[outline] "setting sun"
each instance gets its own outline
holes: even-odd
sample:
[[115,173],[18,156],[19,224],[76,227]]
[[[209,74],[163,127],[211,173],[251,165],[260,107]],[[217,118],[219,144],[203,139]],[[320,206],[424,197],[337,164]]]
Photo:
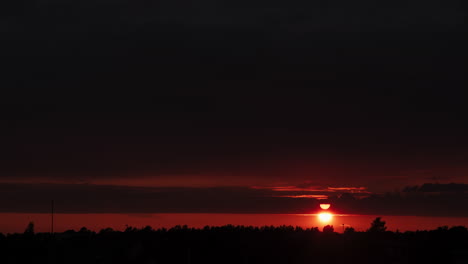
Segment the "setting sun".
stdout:
[[320,208],[325,210],[329,209],[331,205],[329,204],[320,204]]
[[318,217],[321,222],[329,222],[332,218],[333,217],[331,213],[322,213],[318,214]]

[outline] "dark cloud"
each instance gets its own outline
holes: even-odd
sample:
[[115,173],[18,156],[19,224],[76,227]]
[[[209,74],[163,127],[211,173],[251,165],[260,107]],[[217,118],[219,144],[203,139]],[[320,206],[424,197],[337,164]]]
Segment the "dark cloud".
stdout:
[[408,215],[427,216],[450,216],[463,217],[467,216],[467,209],[466,205],[468,200],[467,184],[440,184],[426,183],[419,186],[410,186],[403,188],[402,192],[387,193],[379,195],[374,194],[359,200],[351,194],[346,194],[331,200],[337,210],[348,213],[354,211],[364,214]]
[[425,183],[427,184],[412,186],[408,186],[403,189],[403,192],[414,193],[412,192],[429,193],[467,193],[468,191],[468,184],[462,184],[454,183],[444,184],[434,183],[436,184],[430,183]]
[[[468,193],[464,191],[451,194],[423,195],[418,194],[412,195],[405,193],[371,194],[364,196],[358,193],[317,191],[281,191],[266,189],[235,187],[190,188],[174,187],[170,188],[114,186],[79,184],[75,185],[65,184],[0,184],[0,212],[45,213],[50,212],[50,201],[54,199],[56,212],[61,213],[287,213],[312,213],[317,212],[319,202],[324,201],[332,204],[333,212],[350,214],[387,215],[453,216],[467,216]],[[327,200],[315,200],[317,194],[323,194],[329,196]]]
[[0,212],[18,212],[45,213],[50,211],[50,201],[54,199],[57,212],[62,213],[243,213],[304,212],[317,205],[316,200],[306,199],[291,199],[274,197],[270,191],[253,190],[249,188],[235,187],[193,188],[174,187],[160,188],[140,187],[85,185],[37,184],[0,184],[1,194]]

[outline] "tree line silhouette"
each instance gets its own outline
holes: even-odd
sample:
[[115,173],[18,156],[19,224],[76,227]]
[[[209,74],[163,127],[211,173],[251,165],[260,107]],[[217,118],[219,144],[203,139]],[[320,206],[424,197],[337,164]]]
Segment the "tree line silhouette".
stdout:
[[465,226],[441,227],[434,230],[397,232],[386,231],[386,222],[377,217],[367,230],[360,232],[348,226],[343,233],[337,233],[332,225],[324,226],[321,231],[318,227],[308,228],[289,226],[264,226],[260,227],[227,225],[223,226],[206,226],[202,228],[192,228],[185,225],[155,229],[149,226],[138,228],[129,226],[123,231],[117,231],[109,227],[96,232],[84,227],[77,231],[71,230],[60,233],[34,233],[34,223],[29,223],[24,233],[6,234],[0,233],[0,249],[3,263],[191,263],[356,263],[468,263],[468,230]]

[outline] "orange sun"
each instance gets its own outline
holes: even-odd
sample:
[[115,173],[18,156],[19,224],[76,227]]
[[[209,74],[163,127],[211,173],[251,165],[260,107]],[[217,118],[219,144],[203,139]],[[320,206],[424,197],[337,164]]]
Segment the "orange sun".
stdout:
[[329,209],[331,205],[329,204],[320,204],[320,208],[325,210]]
[[321,222],[328,222],[332,220],[333,216],[331,213],[322,213],[318,214],[318,217]]

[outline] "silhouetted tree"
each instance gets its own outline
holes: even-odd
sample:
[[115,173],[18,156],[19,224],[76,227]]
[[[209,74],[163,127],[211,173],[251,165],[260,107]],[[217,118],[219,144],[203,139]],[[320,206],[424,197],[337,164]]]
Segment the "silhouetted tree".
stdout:
[[141,231],[145,232],[149,232],[153,231],[153,228],[150,226],[148,225],[141,230]]
[[466,227],[464,226],[454,226],[449,229],[449,232],[453,233],[462,234],[466,234],[468,231]]
[[136,232],[138,229],[134,227],[130,226],[127,225],[125,231],[126,232]]
[[448,231],[448,226],[441,226],[437,228],[436,231],[440,232],[444,232]]
[[75,230],[71,229],[64,231],[64,234],[72,234],[76,233]]
[[115,232],[114,231],[112,228],[108,227],[109,228],[105,228],[99,231],[101,232],[98,233],[102,234]]
[[88,233],[91,231],[86,228],[87,227],[82,227],[79,231],[81,233]]
[[325,227],[324,225],[323,232],[324,233],[333,233],[334,231],[333,225],[326,225]]
[[35,234],[34,233],[34,223],[32,222],[30,222],[27,226],[24,232],[24,234],[31,235]]
[[352,227],[346,227],[344,231],[344,234],[350,235],[348,234],[353,234],[355,233],[355,229]]
[[369,232],[374,233],[385,232],[387,228],[386,226],[386,222],[381,220],[381,217],[377,217],[371,224],[371,227],[366,231]]
[[318,227],[314,227],[309,230],[315,233],[319,233],[320,232]]

